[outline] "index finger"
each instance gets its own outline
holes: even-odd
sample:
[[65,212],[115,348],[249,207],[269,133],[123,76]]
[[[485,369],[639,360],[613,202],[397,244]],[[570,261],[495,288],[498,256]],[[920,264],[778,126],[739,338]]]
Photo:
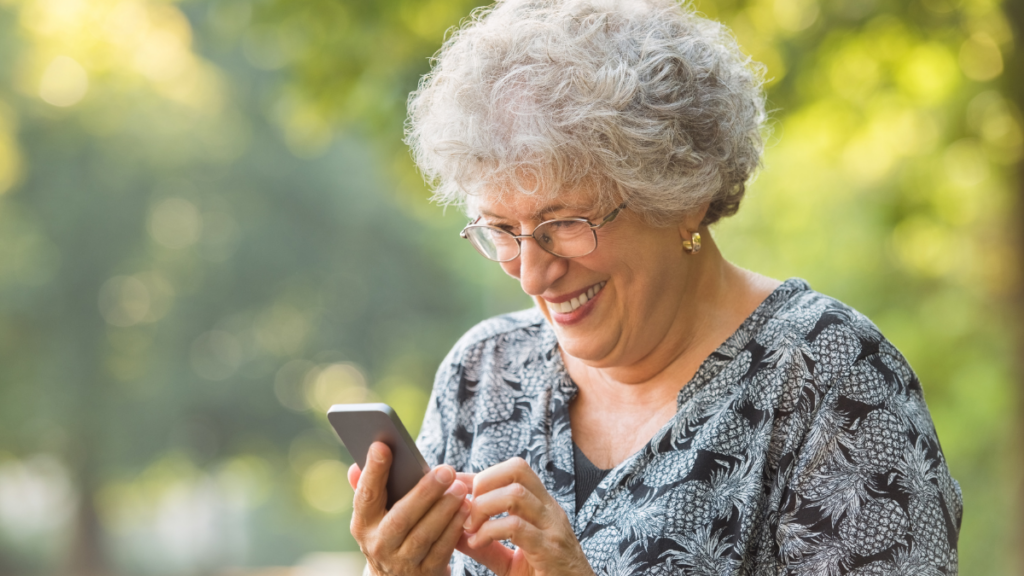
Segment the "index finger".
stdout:
[[474,499],[480,495],[516,482],[538,497],[548,492],[540,479],[523,458],[515,457],[476,474],[472,486],[472,492]]
[[353,490],[355,490],[358,486],[358,481],[361,474],[361,470],[358,464],[354,463],[349,467],[347,474],[347,478]]
[[408,532],[435,504],[453,485],[456,481],[456,474],[453,466],[442,464],[427,473],[407,494],[397,501],[382,521],[381,528],[397,537],[396,548]]

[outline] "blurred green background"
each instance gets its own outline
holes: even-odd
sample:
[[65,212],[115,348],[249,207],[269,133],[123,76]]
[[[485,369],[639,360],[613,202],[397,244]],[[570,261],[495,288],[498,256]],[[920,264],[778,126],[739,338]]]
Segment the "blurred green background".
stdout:
[[[324,409],[333,402],[381,399],[394,405],[413,430],[418,429],[435,367],[461,333],[482,318],[530,305],[515,283],[457,238],[463,216],[432,206],[401,142],[405,100],[448,30],[477,4],[462,0],[0,0],[0,574],[153,575],[257,572],[308,574],[324,553],[357,550],[348,532],[351,492],[344,477],[348,457],[325,424]],[[920,375],[951,470],[963,488],[966,509],[960,543],[963,575],[1024,574],[1022,379],[1022,137],[1024,4],[984,0],[700,0],[697,9],[730,25],[745,50],[766,65],[772,121],[764,167],[739,214],[714,230],[727,256],[745,267],[780,278],[797,276],[866,313],[903,352]]]

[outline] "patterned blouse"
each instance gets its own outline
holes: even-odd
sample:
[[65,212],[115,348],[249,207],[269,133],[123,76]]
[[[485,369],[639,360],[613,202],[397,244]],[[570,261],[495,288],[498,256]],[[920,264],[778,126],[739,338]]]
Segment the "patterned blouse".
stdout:
[[[804,280],[790,279],[775,290],[703,364],[677,396],[677,413],[643,448],[613,469],[577,510],[569,406],[578,390],[563,366],[554,332],[536,308],[494,318],[477,325],[459,341],[440,367],[418,443],[430,465],[448,463],[460,471],[477,472],[516,456],[526,459],[564,510],[596,574],[709,575],[957,574],[956,546],[962,514],[961,488],[949,473],[918,380],[905,359],[866,317],[836,300],[812,291]],[[457,551],[451,563],[453,576],[490,574],[488,570]]]

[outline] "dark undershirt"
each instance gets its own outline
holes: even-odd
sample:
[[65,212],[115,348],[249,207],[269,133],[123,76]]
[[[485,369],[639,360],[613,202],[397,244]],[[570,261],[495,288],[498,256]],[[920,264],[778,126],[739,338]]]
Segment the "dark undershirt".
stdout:
[[573,441],[575,477],[575,491],[576,511],[578,513],[589,496],[611,470],[600,469],[591,462]]

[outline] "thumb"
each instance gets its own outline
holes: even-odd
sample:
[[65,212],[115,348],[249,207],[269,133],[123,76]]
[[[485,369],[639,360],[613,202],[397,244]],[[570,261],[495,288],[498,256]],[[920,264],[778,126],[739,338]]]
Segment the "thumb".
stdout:
[[353,507],[354,516],[366,519],[383,517],[386,511],[387,490],[386,484],[391,462],[391,451],[383,442],[374,442],[369,449],[364,469],[359,476],[354,498]]
[[499,576],[503,576],[508,574],[510,570],[515,552],[499,542],[495,541],[484,547],[479,549],[471,548],[468,544],[468,535],[464,532],[456,545],[456,549],[478,562]]

